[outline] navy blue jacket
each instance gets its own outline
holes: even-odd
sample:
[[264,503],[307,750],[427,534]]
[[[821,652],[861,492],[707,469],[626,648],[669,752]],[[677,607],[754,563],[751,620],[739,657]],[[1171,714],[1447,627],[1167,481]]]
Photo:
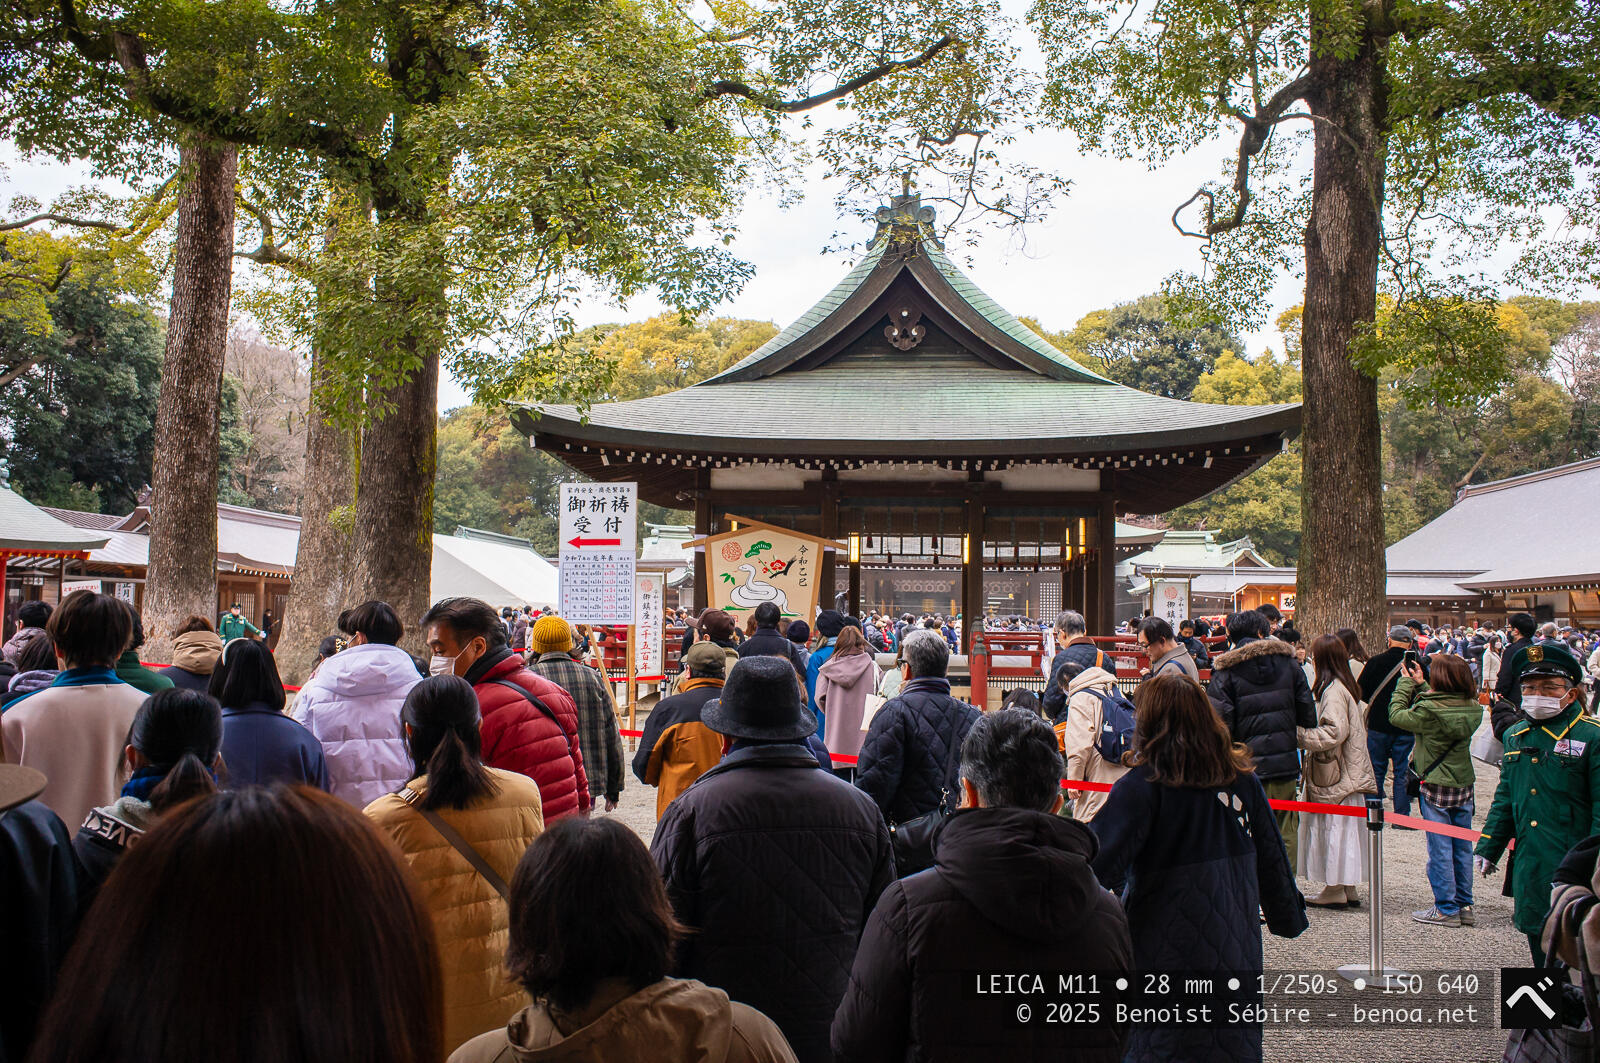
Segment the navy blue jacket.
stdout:
[[174,665],[155,670],[161,675],[172,681],[175,687],[207,693],[209,691],[210,675],[202,675]]
[[[1101,846],[1091,865],[1101,882],[1127,881],[1123,899],[1132,937],[1137,970],[1235,974],[1247,985],[1256,985],[1263,963],[1259,912],[1274,935],[1296,937],[1308,926],[1303,901],[1260,779],[1253,773],[1242,774],[1227,788],[1178,788],[1150,781],[1148,766],[1132,770],[1115,784],[1106,803],[1090,824]],[[1126,1059],[1132,1063],[1175,1060],[1261,1060],[1261,1027],[1256,1025],[1225,1027],[1134,1027]]]
[[331,787],[321,744],[307,729],[290,717],[262,703],[254,703],[243,708],[223,708],[222,713],[222,752],[225,774],[224,785],[231,790],[251,785],[268,785],[275,782],[311,785],[326,791]]
[[650,846],[678,919],[693,929],[679,948],[677,974],[717,987],[768,1016],[783,1032],[801,1063],[829,1063],[829,1029],[844,993],[860,937],[878,897],[895,876],[887,826],[866,797],[829,771],[819,771],[813,752],[799,743],[750,746],[733,750],[667,807]]
[[921,677],[905,681],[896,696],[885,703],[874,717],[862,745],[857,766],[856,785],[873,799],[888,822],[902,823],[938,808],[943,788],[956,795],[960,745],[980,715],[975,707],[951,697],[949,679]]

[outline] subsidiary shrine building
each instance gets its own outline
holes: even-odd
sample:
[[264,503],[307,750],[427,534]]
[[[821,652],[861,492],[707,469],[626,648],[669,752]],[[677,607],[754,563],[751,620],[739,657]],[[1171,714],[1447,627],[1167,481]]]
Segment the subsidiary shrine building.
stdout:
[[[1079,364],[1018,321],[954,266],[933,234],[934,211],[910,195],[877,210],[878,229],[865,255],[830,292],[764,346],[713,378],[670,394],[588,408],[545,404],[514,405],[512,420],[541,449],[597,481],[637,481],[644,500],[694,512],[697,535],[729,530],[740,518],[764,521],[849,545],[818,573],[824,606],[847,594],[848,607],[957,613],[965,617],[1020,614],[1050,618],[1063,607],[1084,612],[1092,634],[1109,634],[1115,613],[1116,515],[1158,513],[1200,498],[1246,475],[1280,452],[1299,426],[1299,405],[1241,406],[1200,404],[1155,396],[1107,380]],[[704,553],[696,556],[696,606],[706,604]],[[880,590],[896,572],[911,598]]]

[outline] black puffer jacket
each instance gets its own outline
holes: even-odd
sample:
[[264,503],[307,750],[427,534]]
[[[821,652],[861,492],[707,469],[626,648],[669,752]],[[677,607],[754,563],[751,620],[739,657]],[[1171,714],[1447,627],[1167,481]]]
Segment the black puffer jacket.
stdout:
[[1297,727],[1317,727],[1316,706],[1309,685],[1291,646],[1275,639],[1247,640],[1231,650],[1215,657],[1209,691],[1210,697],[1236,741],[1248,744],[1254,756],[1257,776],[1264,781],[1299,778]]
[[779,1026],[801,1062],[830,1060],[829,1033],[868,916],[886,886],[895,878],[887,827],[867,796],[822,769],[804,745],[763,745],[734,750],[672,803],[658,825],[651,848],[679,920],[694,929],[680,948],[677,974],[724,990],[731,998],[760,1010]]
[[869,921],[846,994],[833,1023],[833,1048],[839,1063],[896,1063],[900,1061],[1042,1060],[1114,1063],[1121,1059],[1126,1024],[1116,1024],[1108,1006],[1100,1023],[1075,1025],[1015,1021],[1016,997],[971,998],[967,981],[974,972],[1068,971],[1075,973],[1102,972],[1098,982],[1109,989],[1117,976],[1132,973],[1133,954],[1127,919],[1118,900],[1100,885],[1089,865],[1097,850],[1096,838],[1084,824],[1044,813],[1013,808],[963,810],[953,816],[936,839],[935,867],[889,886]]
[[858,758],[856,785],[869,795],[889,822],[902,823],[938,808],[943,788],[956,795],[960,744],[979,717],[978,709],[951,696],[948,679],[923,677],[907,681],[896,696],[884,704],[873,718]]

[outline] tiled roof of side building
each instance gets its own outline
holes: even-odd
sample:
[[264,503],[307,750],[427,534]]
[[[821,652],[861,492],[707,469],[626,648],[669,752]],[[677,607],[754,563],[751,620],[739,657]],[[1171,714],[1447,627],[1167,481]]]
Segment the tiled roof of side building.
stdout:
[[1387,563],[1391,570],[1423,571],[1452,570],[1481,572],[1500,571],[1513,578],[1518,574],[1593,572],[1600,564],[1600,540],[1600,459],[1593,459],[1464,489],[1454,506],[1387,550]]

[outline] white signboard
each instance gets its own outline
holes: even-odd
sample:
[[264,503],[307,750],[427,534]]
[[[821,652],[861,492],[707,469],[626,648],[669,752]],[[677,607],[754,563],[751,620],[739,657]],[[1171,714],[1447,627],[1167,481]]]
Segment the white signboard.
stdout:
[[634,599],[635,627],[633,649],[635,675],[649,680],[664,676],[663,638],[664,634],[664,575],[652,572],[638,574]]
[[1155,616],[1165,620],[1176,630],[1180,623],[1189,616],[1190,600],[1190,586],[1188,580],[1166,580],[1156,579],[1151,582],[1152,610]]
[[130,604],[134,603],[136,584],[129,582],[117,582],[115,585],[115,597]]
[[85,590],[97,593],[101,593],[101,580],[68,580],[61,583],[61,594],[63,598],[80,590]]
[[562,483],[560,493],[559,544],[560,614],[571,623],[628,625],[634,622],[634,584],[637,535],[637,483]]

